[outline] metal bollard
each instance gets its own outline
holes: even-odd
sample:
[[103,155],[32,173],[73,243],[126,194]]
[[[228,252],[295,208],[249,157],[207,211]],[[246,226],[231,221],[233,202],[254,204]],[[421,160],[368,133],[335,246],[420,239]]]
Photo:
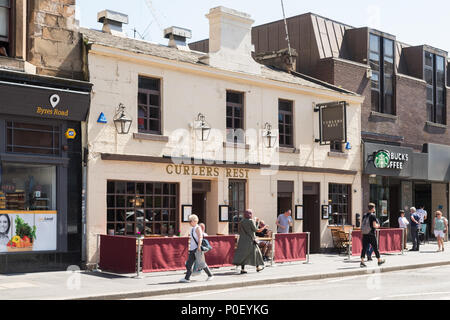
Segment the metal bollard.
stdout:
[[352,231],[354,230],[350,229],[349,234],[349,238],[348,253],[348,260],[352,259],[351,258],[352,244]]
[[271,244],[272,242],[271,254],[271,267],[273,267],[274,259],[275,242],[275,238],[276,234],[274,233],[273,232],[272,237]]
[[402,249],[401,250],[403,256],[404,253],[404,248],[405,244],[404,242],[405,230],[406,229],[402,228],[402,236],[401,245]]
[[137,252],[138,258],[137,265],[136,270],[137,268],[137,276],[134,278],[138,279],[142,279],[141,275],[140,277],[140,272],[141,266],[140,268],[141,260],[141,240],[145,239],[143,237],[139,237],[141,238],[138,238],[138,248]]
[[303,264],[310,264],[310,232],[306,232],[308,236],[307,254],[307,261]]

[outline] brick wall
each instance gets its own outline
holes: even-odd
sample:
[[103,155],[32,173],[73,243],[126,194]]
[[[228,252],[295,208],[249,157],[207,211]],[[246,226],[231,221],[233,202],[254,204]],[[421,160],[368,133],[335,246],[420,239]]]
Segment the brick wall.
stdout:
[[82,41],[78,29],[77,21],[75,19],[75,0],[36,0],[29,1],[28,16],[28,53],[27,60],[37,67],[38,74],[62,77],[66,78],[82,80],[83,76],[82,69],[83,65],[82,60]]

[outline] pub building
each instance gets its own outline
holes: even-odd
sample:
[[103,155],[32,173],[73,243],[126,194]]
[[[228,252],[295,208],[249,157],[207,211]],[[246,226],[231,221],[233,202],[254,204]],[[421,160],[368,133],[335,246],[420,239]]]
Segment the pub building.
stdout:
[[6,70],[0,70],[0,170],[0,272],[7,273],[64,270],[71,265],[80,265],[82,260],[81,225],[82,221],[81,204],[82,178],[82,124],[86,119],[90,101],[90,84],[79,81]]
[[194,212],[206,225],[208,235],[235,235],[244,210],[250,208],[276,233],[276,220],[279,214],[290,208],[294,222],[292,232],[311,231],[311,252],[333,247],[331,235],[326,229],[333,212],[339,212],[349,221],[354,221],[356,214],[361,212],[360,106],[363,100],[356,94],[301,75],[292,75],[286,65],[273,69],[255,62],[251,53],[250,32],[253,21],[248,14],[217,6],[206,15],[211,24],[221,28],[210,28],[212,43],[208,54],[189,50],[185,40],[190,37],[190,30],[173,27],[165,30],[170,45],[160,45],[128,38],[119,32],[119,26],[129,21],[126,15],[104,11],[99,14],[99,22],[103,23],[103,31],[81,29],[87,48],[87,62],[93,90],[88,127],[87,218],[87,261],[94,266],[98,261],[98,235],[187,236],[190,228],[187,217]]
[[[287,47],[286,35],[281,30],[288,29],[291,47],[299,52],[295,71],[318,79],[361,95],[364,99],[361,109],[361,136],[364,148],[362,155],[363,171],[361,188],[363,193],[362,204],[365,211],[369,202],[377,204],[377,216],[386,226],[398,227],[399,210],[403,209],[409,219],[409,208],[423,205],[428,213],[426,236],[435,237],[431,232],[432,216],[436,210],[441,210],[444,216],[449,218],[450,201],[449,197],[450,137],[449,130],[450,108],[450,78],[448,52],[426,44],[407,44],[388,32],[364,26],[354,26],[312,13],[305,13],[252,27],[252,43],[255,47],[255,57],[269,57]],[[192,50],[207,52],[210,38],[189,44]]]

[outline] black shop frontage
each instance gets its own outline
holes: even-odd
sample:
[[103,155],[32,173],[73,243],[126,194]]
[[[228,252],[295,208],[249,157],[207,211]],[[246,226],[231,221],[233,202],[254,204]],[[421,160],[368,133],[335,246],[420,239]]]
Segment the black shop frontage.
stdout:
[[71,265],[81,266],[83,242],[83,210],[82,205],[83,167],[82,138],[90,103],[91,84],[85,82],[9,71],[0,71],[0,269],[0,273],[10,273],[64,270]]
[[365,142],[364,147],[363,176],[362,183],[364,198],[363,208],[367,208],[367,203],[372,202],[377,206],[377,217],[384,226],[391,227],[398,227],[399,210],[405,210],[405,216],[409,219],[409,208],[424,206],[428,217],[426,221],[428,237],[432,237],[430,230],[433,216],[436,209],[441,211],[448,218],[449,198],[450,164],[450,146],[435,144],[424,144],[422,152],[415,152],[412,148]]

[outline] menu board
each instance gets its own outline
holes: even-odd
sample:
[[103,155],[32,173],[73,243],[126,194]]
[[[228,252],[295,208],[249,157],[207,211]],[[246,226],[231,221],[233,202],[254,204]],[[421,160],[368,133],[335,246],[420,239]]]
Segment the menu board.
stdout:
[[55,251],[57,248],[57,211],[22,211],[0,210],[0,253],[34,252],[43,251]]

